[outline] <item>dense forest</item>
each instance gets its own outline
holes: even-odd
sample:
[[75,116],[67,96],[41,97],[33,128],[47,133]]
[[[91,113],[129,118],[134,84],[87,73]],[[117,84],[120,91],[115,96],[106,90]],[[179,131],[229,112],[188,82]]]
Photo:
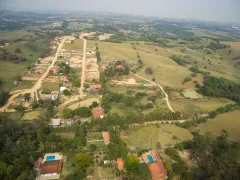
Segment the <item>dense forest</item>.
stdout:
[[240,103],[240,84],[238,84],[229,80],[223,78],[219,78],[211,76],[205,76],[204,79],[204,85],[199,87],[198,92],[206,96],[215,97],[221,97],[228,98],[239,103]]

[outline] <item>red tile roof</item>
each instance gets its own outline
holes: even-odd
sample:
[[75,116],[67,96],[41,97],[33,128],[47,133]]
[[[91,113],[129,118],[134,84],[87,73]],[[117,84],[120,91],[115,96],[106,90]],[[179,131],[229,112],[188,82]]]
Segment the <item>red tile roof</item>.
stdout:
[[123,162],[122,158],[117,158],[117,162],[118,168],[119,170],[123,170],[124,164],[124,160]]
[[65,81],[67,81],[68,80],[66,76],[62,76],[61,75],[60,80]]
[[70,82],[66,83],[64,83],[63,86],[66,87],[72,87],[72,83]]
[[93,118],[96,119],[101,118],[101,116],[104,116],[104,112],[102,108],[100,107],[98,107],[92,110],[92,112]]
[[55,173],[60,174],[60,173],[62,166],[63,161],[61,160],[55,160],[53,161],[45,161],[42,165],[40,174],[50,174]]
[[90,88],[100,89],[102,87],[101,84],[93,84],[95,85],[90,85]]
[[123,69],[123,66],[122,65],[118,65],[117,67],[116,65],[116,69]]
[[105,143],[110,143],[110,139],[109,132],[103,132],[104,139]]

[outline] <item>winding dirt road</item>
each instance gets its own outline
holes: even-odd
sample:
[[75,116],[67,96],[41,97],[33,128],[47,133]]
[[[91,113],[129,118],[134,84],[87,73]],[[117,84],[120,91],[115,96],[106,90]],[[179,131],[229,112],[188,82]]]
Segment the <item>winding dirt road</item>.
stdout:
[[86,51],[87,41],[88,40],[84,39],[83,53],[82,66],[82,70],[81,81],[81,85],[79,91],[80,91],[79,94],[80,92],[80,97],[83,98],[84,97],[83,92],[85,77],[85,67],[86,55]]
[[162,91],[163,92],[165,96],[164,100],[165,100],[167,105],[171,112],[175,112],[171,106],[170,102],[169,101],[168,94],[164,91],[163,87],[159,84],[157,84],[154,82],[147,79],[143,77],[138,75],[131,72],[131,73],[137,77],[142,79],[155,85],[159,86]]

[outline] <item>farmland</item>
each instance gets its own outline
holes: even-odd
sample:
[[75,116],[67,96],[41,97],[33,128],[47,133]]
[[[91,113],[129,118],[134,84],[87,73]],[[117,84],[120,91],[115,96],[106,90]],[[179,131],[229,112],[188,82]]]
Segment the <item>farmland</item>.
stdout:
[[[188,130],[180,128],[174,125],[166,124],[162,125],[159,125],[159,127],[155,126],[142,127],[140,126],[132,127],[122,136],[123,140],[127,143],[130,148],[139,150],[148,148],[152,148],[152,149],[156,148],[156,142],[160,142],[163,148],[164,147],[173,146],[175,143],[180,142],[185,140],[189,140],[193,137],[192,136]],[[173,139],[173,136],[177,136],[176,140]]]
[[240,115],[240,111],[239,110],[237,111],[229,112],[227,113],[218,115],[217,117],[213,119],[209,119],[206,123],[201,124],[193,130],[200,130],[201,135],[202,134],[206,134],[206,132],[209,136],[209,134],[213,137],[214,137],[218,136],[222,129],[226,130],[228,133],[229,139],[235,141],[240,142],[240,133],[239,129],[240,123],[239,119]]

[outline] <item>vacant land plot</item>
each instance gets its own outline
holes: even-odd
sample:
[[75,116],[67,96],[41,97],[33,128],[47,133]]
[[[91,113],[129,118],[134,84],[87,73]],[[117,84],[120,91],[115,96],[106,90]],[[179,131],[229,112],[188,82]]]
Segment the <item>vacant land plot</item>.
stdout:
[[67,29],[78,30],[82,30],[90,28],[94,27],[93,26],[92,24],[79,22],[70,22],[67,28]]
[[72,105],[67,108],[69,108],[73,110],[78,108],[81,107],[87,107],[91,105],[94,101],[98,103],[100,102],[98,98],[89,98],[91,99],[84,100],[77,103],[73,104]]
[[217,108],[225,106],[228,104],[233,104],[234,102],[230,100],[222,98],[212,98],[206,99],[208,98],[204,98],[202,99],[193,99],[175,100],[171,100],[171,104],[173,108],[175,111],[179,111],[183,114],[188,115],[192,115],[196,113],[206,113],[210,111],[216,110]]
[[25,31],[23,30],[17,30],[13,31],[0,31],[0,40],[10,40],[10,41],[15,39],[22,38],[25,36],[34,36],[34,33]]
[[234,49],[235,49],[239,50],[240,48],[240,42],[235,42],[233,41],[227,42],[223,41],[225,42],[220,42],[227,45],[229,45]]
[[103,137],[102,132],[89,132],[87,135],[87,141],[102,140],[103,140]]
[[215,137],[218,136],[222,129],[226,130],[228,133],[230,141],[231,140],[240,142],[240,130],[239,132],[240,124],[240,111],[239,110],[231,112],[230,112],[223,114],[218,115],[217,117],[213,119],[209,119],[206,123],[201,124],[193,130],[200,130],[200,133],[204,134],[208,132],[210,132],[211,135]]
[[197,99],[202,98],[202,95],[198,93],[194,90],[188,89],[186,89],[186,91],[185,89],[183,93],[185,97],[192,99]]
[[25,113],[23,117],[22,116],[22,120],[31,120],[35,119],[40,115],[40,111],[33,111],[31,112]]
[[43,82],[42,85],[42,89],[47,89],[51,91],[58,91],[59,89],[59,85],[56,83],[47,82]]
[[64,43],[64,47],[62,48],[66,49],[70,49],[83,50],[83,40],[79,39],[75,39],[77,40],[74,40],[72,44],[66,43]]
[[61,138],[69,139],[73,139],[75,135],[74,133],[64,132],[56,132],[56,135],[63,137]]
[[[159,141],[162,147],[173,146],[175,143],[190,139],[193,137],[192,136],[188,130],[176,126],[174,125],[166,124],[164,125],[160,125],[160,127],[155,126],[151,126],[143,127],[144,126],[137,127],[133,127],[128,130],[125,135],[122,136],[122,138],[128,145],[131,149],[143,149],[150,148],[155,149],[156,147],[156,143]],[[173,136],[177,136],[178,137],[173,139]]]

